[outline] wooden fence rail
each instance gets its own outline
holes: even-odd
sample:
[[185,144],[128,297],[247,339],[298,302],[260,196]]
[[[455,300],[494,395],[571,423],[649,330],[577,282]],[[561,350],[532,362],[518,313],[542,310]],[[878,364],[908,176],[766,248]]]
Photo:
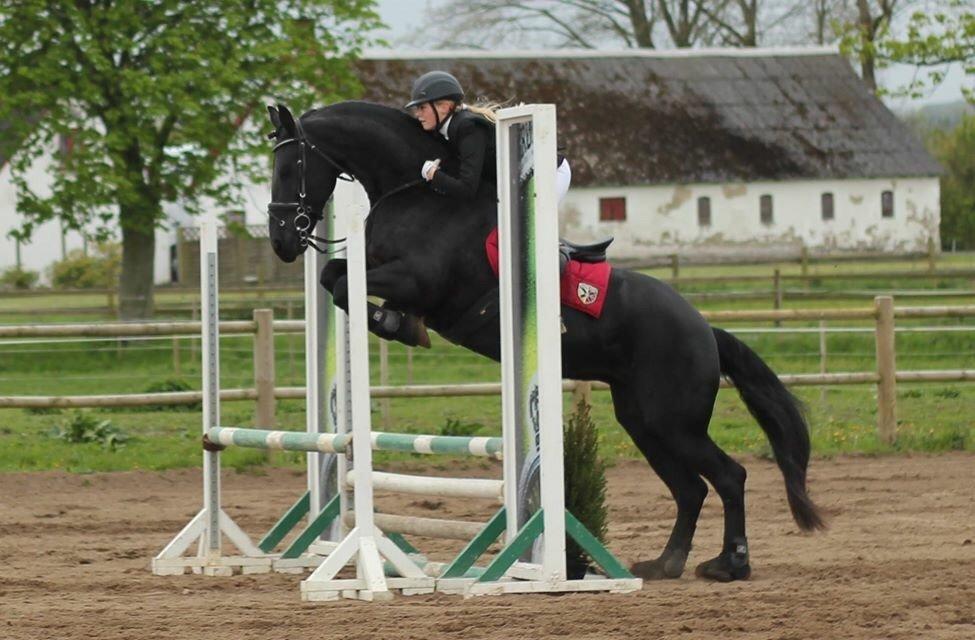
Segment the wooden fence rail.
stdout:
[[[975,306],[895,307],[891,296],[876,297],[873,307],[842,309],[783,309],[748,311],[715,311],[702,314],[710,321],[716,323],[751,321],[765,322],[847,320],[874,320],[877,370],[870,372],[852,372],[779,375],[784,384],[796,386],[819,386],[876,384],[878,393],[877,427],[880,439],[888,444],[894,441],[896,426],[896,383],[903,382],[975,381],[975,370],[896,371],[895,319],[975,317]],[[277,399],[304,399],[305,387],[280,387],[276,385],[274,335],[282,333],[303,333],[304,320],[273,320],[271,310],[255,310],[253,321],[220,321],[220,332],[224,335],[253,335],[255,386],[251,388],[221,390],[220,397],[226,401],[256,401],[255,423],[262,428],[273,428],[275,424],[275,403]],[[0,338],[106,337],[199,336],[201,329],[200,321],[184,322],[38,325],[18,325],[0,326]],[[202,402],[202,391],[73,396],[0,396],[0,408],[132,407],[154,405],[184,405]],[[500,383],[474,383],[392,386],[382,384],[371,389],[376,399],[500,395]],[[566,380],[562,389],[575,393],[577,398],[586,398],[591,390],[603,391],[609,388],[604,383]]]

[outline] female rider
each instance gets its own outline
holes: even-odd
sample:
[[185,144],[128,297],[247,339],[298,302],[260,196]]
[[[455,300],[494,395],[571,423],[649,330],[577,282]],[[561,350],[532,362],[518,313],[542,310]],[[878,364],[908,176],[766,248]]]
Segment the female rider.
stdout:
[[[440,169],[441,158],[426,160],[421,169],[421,175],[435,191],[460,201],[472,201],[482,188],[496,189],[496,157],[494,125],[496,104],[468,105],[463,102],[464,91],[457,79],[449,73],[442,71],[431,71],[421,76],[414,82],[410,101],[406,106],[420,122],[425,131],[442,136],[459,161],[459,168],[456,177]],[[556,183],[559,202],[565,196],[571,180],[571,172],[565,158],[559,155]]]
[[[436,192],[461,202],[473,201],[484,188],[496,193],[495,110],[498,104],[468,105],[463,102],[464,92],[458,80],[452,75],[443,71],[431,71],[419,77],[413,84],[410,102],[406,105],[427,132],[443,137],[449,149],[459,159],[457,176],[453,176],[440,169],[441,158],[426,160],[421,169],[421,175]],[[384,309],[370,319],[371,323],[384,328],[384,335],[391,335],[409,345],[421,345],[429,348],[430,343],[422,320],[408,314]],[[571,180],[571,172],[565,158],[560,155],[557,159],[556,187],[559,201],[565,196]]]

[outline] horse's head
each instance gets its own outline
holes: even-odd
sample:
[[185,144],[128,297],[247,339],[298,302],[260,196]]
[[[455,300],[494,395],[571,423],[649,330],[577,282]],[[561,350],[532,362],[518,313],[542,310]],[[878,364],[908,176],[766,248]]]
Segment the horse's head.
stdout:
[[325,205],[334,190],[336,181],[343,172],[342,168],[308,139],[301,124],[284,105],[268,106],[269,117],[276,130],[269,136],[276,141],[273,152],[274,158],[271,187],[271,201],[268,207],[269,238],[276,255],[285,262],[291,263],[306,250],[315,226],[322,218]]

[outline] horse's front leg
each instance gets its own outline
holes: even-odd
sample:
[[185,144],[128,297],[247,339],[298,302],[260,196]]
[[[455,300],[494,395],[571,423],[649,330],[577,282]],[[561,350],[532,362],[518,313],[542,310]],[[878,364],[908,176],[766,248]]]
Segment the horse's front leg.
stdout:
[[[400,341],[408,346],[430,347],[430,340],[422,319],[410,314],[403,313],[392,308],[379,306],[367,301],[367,307],[369,330],[383,339]],[[394,304],[399,300],[408,301],[419,289],[415,280],[406,270],[402,262],[395,262],[367,271],[367,295],[379,297]],[[335,305],[348,312],[348,292],[347,265],[345,260],[335,259],[327,264],[321,273],[321,283],[332,294]]]

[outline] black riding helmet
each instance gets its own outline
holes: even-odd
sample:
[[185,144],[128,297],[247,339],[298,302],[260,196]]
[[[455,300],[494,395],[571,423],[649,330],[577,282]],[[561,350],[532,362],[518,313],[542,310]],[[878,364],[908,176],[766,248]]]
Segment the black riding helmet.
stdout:
[[432,71],[424,74],[415,80],[412,89],[410,102],[404,106],[408,109],[426,102],[432,102],[443,99],[450,99],[460,103],[464,96],[464,91],[457,79],[452,74],[442,71]]

